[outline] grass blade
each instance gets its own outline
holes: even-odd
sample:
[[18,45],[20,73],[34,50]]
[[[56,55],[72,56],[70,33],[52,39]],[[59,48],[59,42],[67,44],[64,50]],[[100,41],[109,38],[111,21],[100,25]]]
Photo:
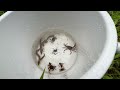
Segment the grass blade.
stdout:
[[40,78],[41,79],[43,79],[45,71],[45,68]]

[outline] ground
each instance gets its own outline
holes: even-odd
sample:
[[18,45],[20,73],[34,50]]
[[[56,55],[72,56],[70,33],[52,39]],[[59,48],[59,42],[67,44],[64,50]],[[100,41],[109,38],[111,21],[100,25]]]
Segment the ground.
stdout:
[[[116,54],[112,63],[105,75],[104,75],[102,79],[120,79],[120,54]],[[116,26],[118,36],[118,40],[120,43],[120,11],[108,11],[108,12],[112,18]],[[0,15],[1,15],[6,11],[0,11]]]

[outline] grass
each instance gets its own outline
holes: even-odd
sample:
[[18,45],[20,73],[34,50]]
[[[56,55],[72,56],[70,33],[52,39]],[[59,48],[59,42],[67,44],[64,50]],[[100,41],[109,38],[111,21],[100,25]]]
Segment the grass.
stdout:
[[0,15],[4,14],[6,12],[4,11],[0,11]]
[[45,70],[44,68],[42,75],[41,74],[40,79],[44,79],[44,76]]
[[[120,79],[120,54],[116,54],[112,63],[105,75],[104,75],[102,79]],[[120,43],[120,11],[108,11],[108,12],[112,18],[116,26],[118,36],[118,40]],[[4,11],[0,11],[0,15],[4,14],[6,12]],[[42,79],[44,74],[44,70],[43,73],[41,77],[40,78]]]
[[[102,79],[120,79],[120,54],[116,54],[112,63],[105,75],[104,75]],[[108,11],[108,12],[112,18],[116,26],[118,36],[118,40],[120,43],[120,11]]]

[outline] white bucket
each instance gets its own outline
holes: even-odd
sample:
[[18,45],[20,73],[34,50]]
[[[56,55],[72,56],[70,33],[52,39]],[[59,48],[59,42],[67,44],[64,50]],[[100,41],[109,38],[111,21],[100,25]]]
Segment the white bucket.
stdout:
[[[0,17],[0,78],[14,78],[31,79],[38,78],[38,80],[42,73],[42,71],[37,66],[34,62],[32,54],[32,47],[34,42],[39,35],[43,32],[48,30],[49,29],[59,29],[69,33],[77,41],[79,49],[78,57],[76,63],[67,74],[67,78],[74,79],[98,79],[102,78],[102,77],[108,69],[113,59],[117,49],[117,47],[119,47],[118,52],[120,52],[120,44],[117,44],[117,35],[115,26],[111,18],[107,12],[105,11],[15,11],[13,12],[9,11]],[[46,72],[44,78],[48,78],[47,74]]]

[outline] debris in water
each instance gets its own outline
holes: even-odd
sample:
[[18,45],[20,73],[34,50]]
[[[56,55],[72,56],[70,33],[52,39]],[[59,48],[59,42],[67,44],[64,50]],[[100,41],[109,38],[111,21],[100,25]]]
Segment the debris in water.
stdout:
[[55,70],[56,66],[53,66],[49,61],[48,67],[49,73],[52,69],[53,72]]
[[56,35],[50,35],[47,39],[47,41],[50,37],[51,39],[51,43],[55,42],[56,39],[58,39],[54,36]]
[[38,63],[39,66],[41,60],[45,57],[45,53],[43,57],[39,58]]
[[60,71],[64,71],[65,69],[63,65],[65,63],[59,63],[60,69]]
[[54,49],[52,53],[55,55],[57,54],[57,49]]
[[67,48],[63,51],[65,51],[69,49],[70,50],[70,54],[73,52],[71,51],[76,51],[76,42],[73,47],[71,46],[66,45],[68,44],[64,44],[65,47],[63,48]]

